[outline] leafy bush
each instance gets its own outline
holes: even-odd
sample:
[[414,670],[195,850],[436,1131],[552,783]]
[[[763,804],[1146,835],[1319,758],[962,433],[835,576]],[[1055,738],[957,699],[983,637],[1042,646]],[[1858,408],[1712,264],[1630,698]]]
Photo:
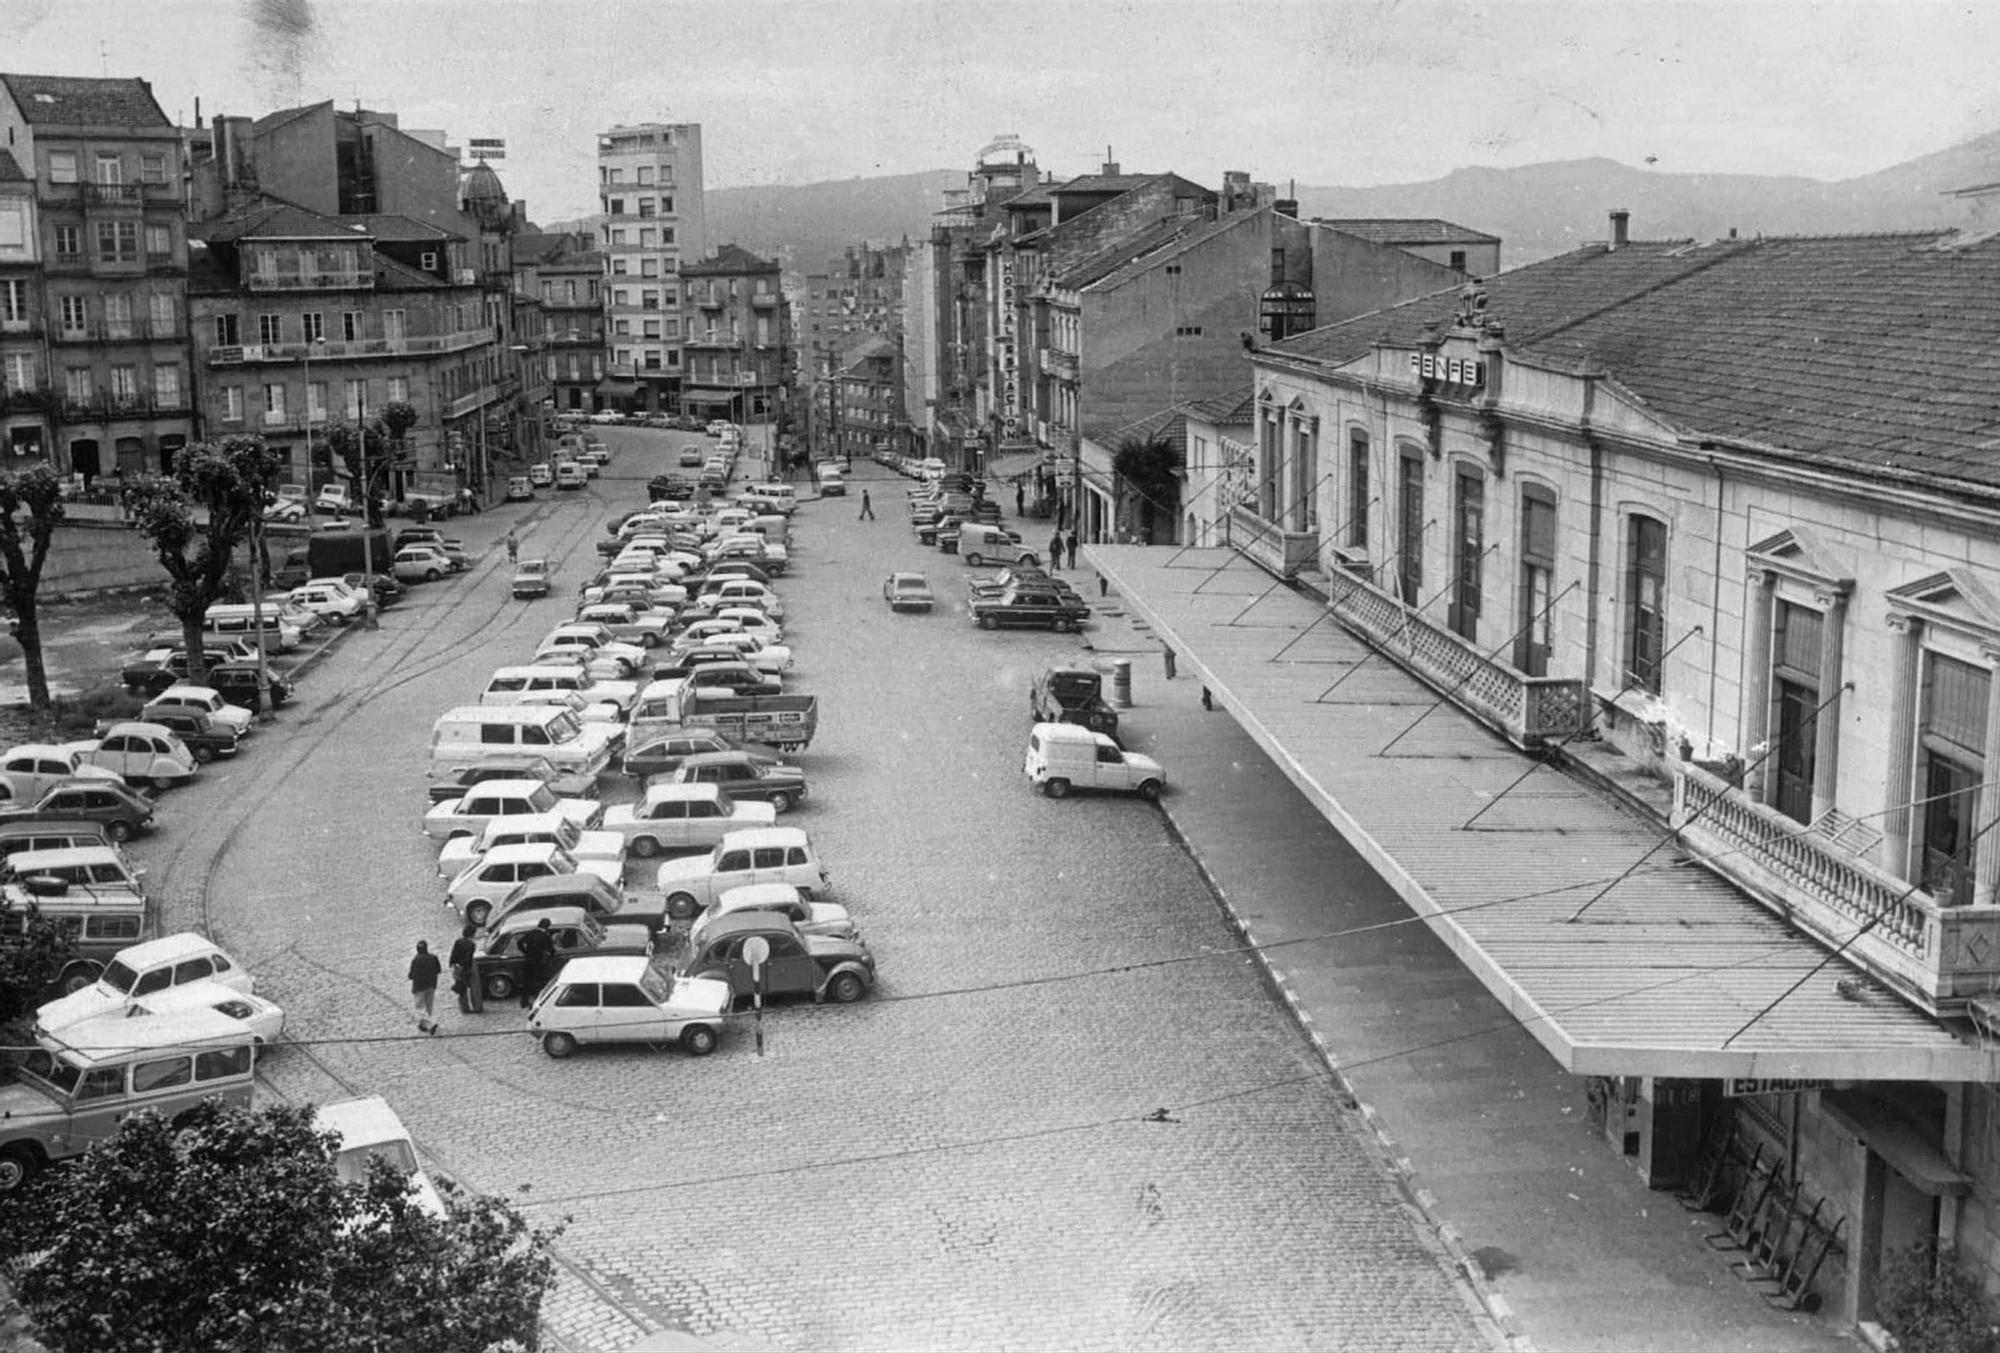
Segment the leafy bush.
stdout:
[[1885,1254],[1877,1287],[1877,1320],[1896,1337],[1903,1353],[2000,1353],[2000,1330],[1995,1329],[1993,1305],[1975,1278],[1961,1269],[1952,1250],[1921,1242]]

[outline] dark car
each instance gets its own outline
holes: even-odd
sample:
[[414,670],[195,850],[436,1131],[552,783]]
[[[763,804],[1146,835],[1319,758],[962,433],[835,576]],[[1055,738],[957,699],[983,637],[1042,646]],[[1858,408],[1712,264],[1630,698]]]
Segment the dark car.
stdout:
[[720,561],[697,573],[690,575],[686,582],[691,591],[698,591],[701,585],[713,580],[725,578],[744,578],[768,584],[772,583],[773,575],[754,561],[737,559]]
[[687,758],[706,753],[740,751],[764,764],[778,764],[783,758],[776,749],[757,743],[737,744],[713,728],[694,727],[656,736],[625,749],[622,765],[624,773],[644,777],[675,772]]
[[[120,675],[121,683],[129,690],[150,700],[172,686],[187,680],[191,674],[187,653],[178,647],[157,658],[149,655],[123,667]],[[203,649],[203,665],[212,670],[242,658],[235,648],[216,647]]]
[[[205,678],[206,684],[220,693],[230,704],[249,709],[256,709],[259,680],[256,666],[232,663],[211,668]],[[276,710],[288,701],[294,691],[291,682],[272,672],[268,678],[267,707]]]
[[1039,566],[1018,564],[995,574],[971,577],[968,581],[968,592],[974,600],[984,597],[998,596],[1012,586],[1026,582],[1048,585],[1052,580],[1046,570]]
[[431,804],[459,801],[468,790],[486,781],[496,779],[550,779],[556,772],[545,757],[520,756],[495,758],[477,765],[457,767],[428,786],[428,799]]
[[975,623],[986,629],[1011,628],[1045,628],[1060,632],[1073,631],[1089,613],[1089,608],[1067,599],[1053,588],[1021,585],[1008,590],[995,597],[976,597],[968,609]]
[[478,943],[477,964],[480,985],[487,1000],[504,1001],[515,996],[520,990],[525,965],[519,951],[519,940],[548,918],[555,954],[548,976],[552,975],[571,959],[589,955],[606,956],[650,953],[654,940],[653,932],[642,924],[606,924],[579,907],[555,907],[516,913],[489,930]]
[[351,572],[343,575],[343,581],[352,587],[359,589],[365,585],[372,590],[377,608],[387,607],[405,595],[405,589],[401,583],[387,574]]
[[1030,712],[1035,722],[1069,722],[1116,737],[1119,719],[1118,711],[1104,698],[1101,674],[1089,668],[1060,665],[1048,668],[1037,677],[1031,689]]
[[155,810],[153,802],[117,781],[82,780],[53,788],[37,800],[25,804],[0,806],[0,823],[61,820],[98,822],[112,841],[121,843],[151,825]]
[[758,986],[742,953],[745,942],[754,936],[764,939],[768,949],[760,977],[764,996],[807,996],[837,1003],[849,1003],[858,1000],[874,986],[875,966],[871,951],[859,940],[804,934],[792,922],[769,913],[745,912],[722,916],[709,925],[682,964],[683,975],[727,980],[738,1000],[751,996]]
[[649,501],[656,502],[666,500],[684,501],[694,496],[697,488],[695,481],[686,476],[677,474],[659,474],[648,480]]
[[150,705],[140,712],[142,720],[168,729],[183,742],[197,762],[208,763],[221,756],[234,756],[239,750],[239,734],[236,729],[196,710]]
[[779,813],[787,812],[808,794],[803,768],[785,763],[774,764],[745,751],[723,751],[687,756],[673,774],[674,781],[681,783],[713,783],[724,789],[732,799],[768,802]]
[[666,903],[663,895],[631,895],[594,874],[559,874],[539,877],[520,883],[482,919],[472,916],[468,907],[468,918],[490,930],[498,929],[508,917],[524,912],[539,912],[562,907],[579,907],[606,925],[629,922],[658,931],[666,926]]

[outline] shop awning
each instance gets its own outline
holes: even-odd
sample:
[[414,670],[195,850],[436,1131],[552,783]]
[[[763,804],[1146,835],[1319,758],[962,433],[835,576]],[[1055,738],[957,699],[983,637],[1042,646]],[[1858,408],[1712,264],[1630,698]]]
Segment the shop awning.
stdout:
[[1567,1071],[1575,1074],[1831,1081],[1912,1080],[1987,1082],[2000,1078],[2000,1046],[1986,1048],[1865,979],[1808,937],[1669,845],[1653,830],[1559,773],[1533,764],[1418,680],[1341,629],[1321,602],[1283,587],[1232,550],[1091,545],[1085,557],[1309,800]]
[[595,387],[598,393],[609,396],[622,397],[636,395],[639,389],[636,381],[631,379],[606,377],[600,380]]
[[985,468],[988,477],[998,480],[1008,480],[1020,475],[1031,474],[1037,465],[1044,463],[1043,453],[1037,450],[1026,452],[1011,452],[994,455],[987,460]]

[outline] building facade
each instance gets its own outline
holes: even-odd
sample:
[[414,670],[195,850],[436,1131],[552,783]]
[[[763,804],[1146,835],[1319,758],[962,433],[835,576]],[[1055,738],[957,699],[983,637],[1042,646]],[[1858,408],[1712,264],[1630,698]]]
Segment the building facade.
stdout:
[[0,150],[0,453],[11,468],[49,460],[53,446],[53,397],[50,382],[43,303],[44,285],[34,183],[8,150]]
[[549,242],[538,250],[535,273],[539,283],[546,344],[545,362],[555,406],[559,411],[596,412],[607,406],[599,389],[606,378],[605,315],[603,297],[605,258],[586,237],[571,235],[529,237],[534,242]]
[[[906,314],[903,290],[912,250],[907,239],[893,247],[868,244],[848,247],[842,256],[806,276],[800,299],[799,348],[804,400],[823,415],[831,406],[822,386],[830,373],[842,369],[837,357],[862,337],[879,334],[901,344]],[[826,431],[821,428],[810,430],[816,442]]]
[[789,410],[789,390],[794,369],[793,334],[789,303],[783,293],[779,265],[733,245],[724,245],[708,258],[680,265],[684,301],[691,318],[685,341],[681,408],[696,417],[721,417],[735,423],[777,423]]
[[[2000,1091],[1991,1080],[1929,1078],[1903,1045],[1870,1043],[1871,1010],[1916,1012],[1973,1055],[2000,1029],[2000,651],[2000,475],[1987,452],[2000,399],[1983,319],[2000,293],[2000,244],[1989,233],[1639,242],[1617,212],[1611,241],[1257,351],[1247,474],[1220,472],[1228,542],[1278,576],[1316,576],[1336,620],[1513,742],[1588,765],[1595,745],[1658,788],[1626,793],[1653,804],[1694,863],[1733,885],[1740,908],[1781,919],[1806,971],[1842,972],[1831,1004],[1741,1012],[1780,1043],[1825,1028],[1852,1032],[1798,1080],[1733,1080],[1729,1052],[1663,1023],[1651,1067],[1591,1079],[1606,1133],[1652,1178],[1684,1174],[1699,1142],[1734,1141],[1794,1198],[1817,1202],[1811,1226],[1840,1238],[1814,1279],[1831,1310],[1870,1320],[1886,1255],[1941,1244],[1991,1292],[2000,1288]],[[1499,957],[1481,977],[1514,1000],[1535,988],[1529,960]],[[1717,952],[1717,969],[1758,956]]]
[[914,454],[910,430],[902,408],[902,350],[893,339],[880,335],[863,335],[832,357],[833,372],[829,402],[831,422],[822,445],[831,448],[831,454],[844,459],[867,458],[880,453]]
[[700,260],[708,254],[700,124],[648,124],[614,127],[597,136],[600,203],[604,216],[598,245],[605,256],[604,315],[609,356],[607,382],[602,392],[610,405],[634,410],[675,412],[681,409],[688,329],[697,319],[685,300],[680,280],[683,260]]
[[[17,328],[7,346],[13,364],[8,383],[40,377],[51,434],[49,455],[57,471],[89,480],[161,472],[195,432],[185,299],[187,266],[181,140],[143,80],[8,75],[0,75],[0,145],[32,181],[35,201],[29,219],[39,226],[41,334],[46,352],[40,372],[32,370],[26,332]],[[28,445],[33,420],[15,396],[8,417],[10,445]],[[29,285],[0,288],[13,295],[32,288],[33,268],[18,255],[8,280]],[[31,310],[16,324],[35,324]]]

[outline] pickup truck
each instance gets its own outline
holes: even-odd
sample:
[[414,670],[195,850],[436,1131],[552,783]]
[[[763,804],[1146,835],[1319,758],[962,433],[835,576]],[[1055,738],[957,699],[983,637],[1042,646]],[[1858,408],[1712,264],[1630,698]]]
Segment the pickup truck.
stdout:
[[655,735],[685,728],[710,727],[736,743],[755,742],[790,751],[808,747],[817,727],[817,698],[811,695],[777,694],[735,696],[698,688],[682,679],[652,681],[642,692],[628,724],[627,745],[637,746]]
[[1101,675],[1092,669],[1070,666],[1052,666],[1036,677],[1031,690],[1030,707],[1034,722],[1074,723],[1116,737],[1119,719],[1117,711],[1103,696]]

